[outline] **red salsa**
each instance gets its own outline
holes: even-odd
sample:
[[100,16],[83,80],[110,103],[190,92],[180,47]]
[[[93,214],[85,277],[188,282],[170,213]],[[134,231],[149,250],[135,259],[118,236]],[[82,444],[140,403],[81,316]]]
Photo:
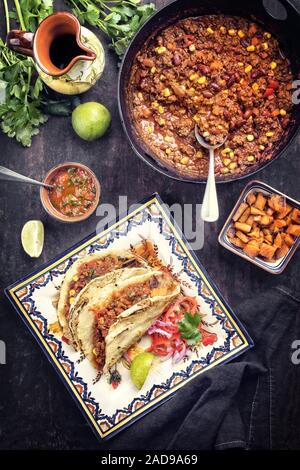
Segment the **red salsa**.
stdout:
[[69,167],[58,170],[53,176],[50,182],[54,187],[49,193],[50,200],[54,208],[62,214],[64,215],[73,217],[85,214],[95,200],[96,194],[96,189],[93,177],[84,169],[77,167]]

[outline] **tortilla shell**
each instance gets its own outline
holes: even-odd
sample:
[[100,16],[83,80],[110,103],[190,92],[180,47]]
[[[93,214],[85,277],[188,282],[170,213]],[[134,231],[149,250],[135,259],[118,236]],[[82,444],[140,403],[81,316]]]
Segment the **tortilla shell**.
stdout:
[[154,322],[159,318],[166,308],[180,293],[180,287],[178,287],[173,293],[167,296],[159,298],[150,299],[152,304],[147,307],[139,306],[134,315],[121,319],[115,324],[110,327],[109,334],[105,339],[106,347],[106,359],[103,371],[105,373],[115,364],[119,361],[124,353],[143,336]]

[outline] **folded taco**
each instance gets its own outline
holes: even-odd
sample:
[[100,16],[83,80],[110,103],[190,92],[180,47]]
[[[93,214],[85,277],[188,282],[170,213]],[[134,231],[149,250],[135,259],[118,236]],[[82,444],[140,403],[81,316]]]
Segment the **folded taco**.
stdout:
[[128,268],[118,269],[96,278],[91,281],[85,286],[72,304],[69,312],[68,323],[70,338],[76,351],[81,348],[79,339],[77,334],[79,317],[84,307],[94,302],[100,303],[104,299],[113,291],[116,289],[116,286],[120,285],[129,280],[138,276],[147,274],[150,268],[142,267],[134,267]]
[[120,253],[116,252],[106,252],[105,254],[99,253],[88,255],[76,261],[67,272],[60,290],[57,312],[59,322],[63,330],[63,333],[66,338],[70,339],[69,320],[69,315],[71,306],[75,301],[77,296],[88,283],[95,278],[100,277],[110,272],[126,267],[147,266],[146,262],[141,258],[130,252],[124,252]]
[[[91,292],[91,283],[79,296],[72,313],[73,323],[77,343],[87,357],[99,371],[108,371],[122,356],[125,351],[142,337],[154,321],[161,315],[164,310],[180,293],[180,286],[168,273],[152,269],[126,279],[122,278],[98,291],[98,300]],[[95,279],[93,289],[95,289],[98,281]]]

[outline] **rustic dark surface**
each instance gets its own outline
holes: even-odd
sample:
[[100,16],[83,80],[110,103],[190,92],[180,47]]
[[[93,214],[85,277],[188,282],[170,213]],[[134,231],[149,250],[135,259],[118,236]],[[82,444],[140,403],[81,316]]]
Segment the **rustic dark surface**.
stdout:
[[[95,171],[102,185],[102,202],[117,204],[119,195],[127,195],[130,204],[157,190],[167,203],[200,203],[203,197],[204,186],[191,185],[173,181],[155,172],[133,155],[122,130],[117,107],[117,57],[106,49],[106,67],[103,77],[94,89],[85,96],[84,100],[96,100],[106,105],[112,113],[112,127],[104,138],[92,143],[83,142],[74,134],[69,118],[51,118],[34,140],[31,148],[25,149],[4,135],[0,134],[0,164],[37,179],[42,179],[48,169],[59,163],[72,160],[85,163]],[[52,449],[99,448],[99,444],[51,366],[42,353],[34,339],[1,293],[0,304],[0,339],[7,343],[7,364],[0,367],[0,448],[21,449],[35,448]],[[0,235],[1,257],[0,286],[4,287],[30,272],[94,230],[98,221],[95,215],[84,223],[73,225],[63,225],[49,218],[41,207],[38,190],[34,187],[0,182]],[[238,305],[245,297],[254,296],[259,300],[260,292],[273,286],[282,286],[299,296],[300,273],[299,268],[300,256],[298,252],[282,276],[277,277],[267,273],[223,249],[217,242],[217,236],[235,201],[248,180],[218,186],[221,220],[205,227],[205,247],[197,253],[201,261],[222,291],[225,297],[243,320],[243,312],[239,311]],[[300,200],[300,178],[299,135],[286,155],[258,174],[257,178]],[[44,222],[46,233],[45,246],[42,257],[38,260],[32,260],[23,252],[20,242],[20,232],[23,225],[28,219],[39,219]],[[300,416],[300,400],[293,388],[286,391],[287,413],[282,416],[282,433],[289,428],[288,416],[292,413]],[[293,448],[300,448],[299,431],[293,438]],[[246,320],[255,329],[255,310],[252,318]],[[1,9],[1,32],[4,33],[3,16]],[[158,7],[169,2],[157,1]],[[107,40],[101,36],[105,45]]]

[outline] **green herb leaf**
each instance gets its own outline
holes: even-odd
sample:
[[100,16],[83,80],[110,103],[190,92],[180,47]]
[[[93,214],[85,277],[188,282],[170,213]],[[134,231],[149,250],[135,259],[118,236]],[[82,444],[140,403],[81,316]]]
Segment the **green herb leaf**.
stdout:
[[178,325],[181,336],[185,339],[187,339],[187,344],[191,345],[195,344],[201,340],[201,333],[199,330],[199,326],[201,322],[201,317],[198,313],[192,314],[187,312],[184,317],[183,319]]
[[140,0],[116,0],[111,2],[103,0],[65,0],[65,3],[71,7],[73,12],[77,17],[82,25],[87,23],[100,29],[111,38],[110,48],[114,49],[116,53],[120,56],[124,54],[133,36],[148,18],[155,10],[155,5],[151,3],[144,5],[140,5]]
[[[43,86],[41,79],[37,76],[34,64],[32,59],[22,56],[8,49],[4,43],[0,38],[0,124],[2,131],[10,137],[14,138],[24,146],[31,146],[32,137],[38,134],[40,125],[46,122],[47,118],[43,113],[41,109],[41,94]],[[53,0],[19,0],[19,2],[15,2],[16,9],[9,12],[9,18],[15,20],[21,27],[31,31],[35,31],[39,23],[47,16],[53,12]]]
[[0,105],[3,105],[6,101],[6,94],[7,82],[0,80]]
[[[53,0],[20,0],[19,3],[21,12],[26,30],[34,32],[41,21],[47,16],[53,13]],[[18,19],[18,16],[15,10],[13,10],[11,17]]]

